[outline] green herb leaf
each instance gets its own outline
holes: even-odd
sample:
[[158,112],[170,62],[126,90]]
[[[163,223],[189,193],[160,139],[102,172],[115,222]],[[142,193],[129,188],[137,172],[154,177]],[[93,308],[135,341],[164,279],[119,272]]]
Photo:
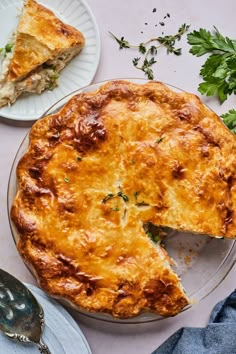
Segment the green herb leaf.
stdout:
[[135,68],[140,70],[144,72],[145,76],[150,80],[154,80],[154,75],[152,65],[156,63],[154,56],[156,56],[160,48],[164,46],[167,50],[167,53],[172,53],[178,56],[181,55],[181,48],[175,48],[175,43],[180,40],[183,34],[189,29],[189,25],[184,24],[179,27],[178,32],[174,35],[167,35],[169,36],[151,38],[145,42],[141,42],[139,45],[133,45],[128,42],[130,41],[125,40],[124,37],[119,38],[110,32],[109,32],[119,45],[119,49],[128,48],[138,49],[139,53],[144,55],[143,61],[141,63],[141,57],[137,57],[133,58],[132,62]]
[[110,32],[109,32],[114,39],[116,40],[119,45],[119,49],[128,48],[130,48],[129,42],[125,40],[123,36],[120,39]]
[[147,50],[146,49],[145,45],[142,43],[140,43],[139,47],[139,51],[141,54],[145,54]]
[[144,60],[143,64],[141,68],[142,72],[143,70],[144,72],[148,78],[148,79],[153,80],[154,77],[152,68],[150,67],[155,63],[156,63],[155,59],[154,58],[153,56],[149,61],[146,57]]
[[110,193],[102,199],[102,203],[104,204],[110,199],[114,197],[114,194]]
[[69,178],[65,177],[64,180],[67,184],[68,183],[70,182]]
[[143,66],[142,69],[149,80],[153,80],[154,78],[153,70],[149,67],[147,67]]
[[156,55],[157,53],[158,47],[154,46],[153,44],[150,48],[150,54],[152,55]]
[[138,57],[136,59],[135,57],[132,61],[134,66],[137,66],[139,62],[139,60],[142,58]]
[[229,95],[236,92],[236,41],[223,36],[215,26],[213,33],[201,28],[197,31],[192,32],[187,35],[188,42],[191,46],[190,53],[197,56],[201,56],[207,54],[211,54],[201,68],[200,73],[204,80],[204,82],[199,85],[198,89],[200,93],[209,96],[217,95],[221,103],[225,101]]
[[195,31],[195,30],[187,35],[187,39],[189,44],[193,46],[190,50],[190,53],[197,56],[201,56],[214,49],[214,46],[212,42],[211,37],[212,37],[210,32],[204,29],[200,28],[199,31]]
[[129,200],[128,196],[124,194],[122,193],[124,192],[118,192],[117,195],[122,198],[125,202],[128,202]]
[[219,86],[217,82],[204,82],[200,84],[199,85],[198,90],[201,94],[205,94],[207,96],[212,96],[216,94],[218,89],[218,85]]
[[178,56],[182,54],[182,49],[180,48],[176,49],[175,50],[174,48],[173,53]]
[[139,206],[149,206],[149,204],[143,201],[142,202],[138,202],[134,205]]
[[200,73],[204,80],[209,80],[215,73],[218,67],[221,66],[224,61],[221,54],[213,54],[211,55],[210,55],[202,67]]
[[222,118],[225,125],[235,134],[236,134],[236,111],[235,109],[231,109],[226,113],[221,115]]
[[156,140],[157,145],[158,144],[163,141],[164,138],[162,137]]
[[140,193],[141,192],[135,191],[134,194],[135,199],[137,200],[138,196]]
[[77,157],[77,161],[82,161],[82,157],[78,156]]
[[184,33],[187,32],[190,26],[191,25],[188,25],[184,24],[180,26],[178,30],[178,33],[174,35],[169,35],[161,37],[158,37],[158,41],[164,46],[166,47],[167,51],[167,53],[172,53],[178,56],[179,55],[181,55],[181,48],[175,48],[176,39],[178,41],[179,41]]
[[198,91],[202,94],[206,95],[207,96],[212,96],[217,95],[221,103],[223,103],[227,98],[228,84],[223,81],[224,82],[215,81],[211,80],[214,82],[207,81],[209,82],[204,82],[200,84],[199,83]]
[[119,211],[119,210],[118,206],[111,208],[112,211]]

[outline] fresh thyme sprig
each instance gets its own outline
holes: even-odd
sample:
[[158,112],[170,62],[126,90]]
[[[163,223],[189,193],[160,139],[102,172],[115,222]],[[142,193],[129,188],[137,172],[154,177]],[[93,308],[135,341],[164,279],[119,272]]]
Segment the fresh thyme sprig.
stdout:
[[118,38],[113,34],[109,31],[109,32],[114,39],[116,40],[119,45],[119,49],[128,48],[130,48],[130,46],[129,42],[124,39],[124,37],[119,38],[121,39]]
[[153,80],[154,76],[152,66],[156,63],[155,56],[157,55],[158,51],[161,47],[165,47],[167,51],[167,54],[172,53],[178,56],[181,55],[181,48],[175,48],[176,42],[180,40],[183,34],[187,32],[190,26],[190,25],[183,24],[179,27],[178,32],[174,35],[168,35],[161,37],[162,36],[151,38],[145,42],[143,42],[138,45],[134,45],[129,43],[130,42],[123,37],[119,38],[113,34],[114,33],[109,32],[119,45],[119,49],[123,49],[128,48],[137,49],[141,55],[144,55],[144,58],[138,57],[133,58],[132,62],[135,68],[140,70],[144,72],[148,79]]
[[124,193],[120,191],[120,193],[119,191],[116,195],[112,193],[107,194],[102,200],[102,204],[105,204],[107,201],[116,197],[120,197],[126,202],[130,201],[129,200],[128,196],[124,194]]

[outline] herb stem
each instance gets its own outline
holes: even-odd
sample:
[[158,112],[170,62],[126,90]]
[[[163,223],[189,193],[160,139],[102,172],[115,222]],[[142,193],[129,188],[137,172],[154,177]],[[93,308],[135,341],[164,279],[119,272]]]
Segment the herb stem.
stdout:
[[150,80],[154,80],[154,76],[152,67],[155,62],[156,64],[155,56],[161,47],[165,47],[167,50],[167,54],[172,53],[178,56],[181,55],[181,48],[175,48],[176,41],[179,41],[184,33],[187,32],[190,26],[185,24],[184,24],[179,27],[178,32],[174,35],[168,35],[161,37],[153,37],[148,40],[137,45],[132,44],[127,41],[123,36],[120,38],[116,37],[113,33],[109,32],[110,34],[115,40],[119,45],[119,49],[129,48],[132,49],[138,49],[140,53],[144,55],[144,58],[141,64],[141,57],[133,58],[132,62],[135,68],[142,71]]

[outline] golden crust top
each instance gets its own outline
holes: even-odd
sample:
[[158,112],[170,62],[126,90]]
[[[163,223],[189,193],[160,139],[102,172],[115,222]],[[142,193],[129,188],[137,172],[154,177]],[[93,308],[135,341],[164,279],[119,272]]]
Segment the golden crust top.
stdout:
[[83,35],[80,31],[58,19],[52,11],[39,4],[34,0],[26,0],[24,4],[23,10],[17,30],[16,37],[16,41],[14,49],[14,54],[10,64],[8,78],[11,82],[22,78],[34,69],[48,60],[52,59],[61,52],[65,50],[75,48],[79,51],[84,45],[85,40]]
[[215,114],[202,104],[196,96],[186,93],[175,93],[162,84],[155,81],[140,85],[124,81],[114,81],[106,84],[96,91],[75,96],[57,113],[37,121],[31,130],[29,148],[19,163],[17,173],[20,186],[10,213],[19,233],[18,249],[27,263],[32,266],[42,287],[54,296],[62,296],[85,310],[107,312],[118,317],[130,317],[145,311],[151,311],[166,316],[176,315],[188,304],[188,300],[181,288],[178,278],[170,268],[168,258],[160,246],[156,248],[145,233],[143,225],[147,223],[200,233],[231,238],[236,238],[235,198],[235,153],[236,147],[235,138]]

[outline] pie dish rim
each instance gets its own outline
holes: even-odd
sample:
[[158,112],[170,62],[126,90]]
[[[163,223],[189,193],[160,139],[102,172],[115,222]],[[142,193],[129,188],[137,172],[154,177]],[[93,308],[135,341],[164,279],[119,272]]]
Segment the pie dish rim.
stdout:
[[[225,258],[221,262],[215,274],[214,278],[209,280],[202,288],[198,289],[199,295],[188,293],[189,299],[200,301],[210,294],[223,280],[236,262],[235,254],[236,248],[236,240],[227,240],[231,246]],[[88,312],[76,307],[66,300],[59,298],[61,302],[75,309],[81,314],[85,315],[92,318],[108,322],[131,324],[144,323],[151,322],[164,319],[165,318],[152,313],[145,313],[136,317],[125,319],[118,319],[106,314]],[[17,233],[10,216],[10,210],[17,186],[15,173],[16,167],[20,158],[24,153],[28,143],[28,138],[29,132],[28,132],[20,145],[13,162],[9,178],[7,197],[7,205],[9,221],[12,234],[15,244],[17,241]],[[118,79],[106,80],[86,86],[75,91],[61,99],[47,110],[42,117],[46,115],[54,113],[62,106],[73,96],[78,93],[93,91],[100,86],[110,81],[124,80],[139,83],[145,83],[150,80],[142,79],[126,78],[124,79]],[[172,85],[164,83],[167,86],[173,90],[184,91]],[[192,303],[184,308],[181,312],[185,311],[192,307]],[[28,268],[35,278],[34,272],[28,265]]]

